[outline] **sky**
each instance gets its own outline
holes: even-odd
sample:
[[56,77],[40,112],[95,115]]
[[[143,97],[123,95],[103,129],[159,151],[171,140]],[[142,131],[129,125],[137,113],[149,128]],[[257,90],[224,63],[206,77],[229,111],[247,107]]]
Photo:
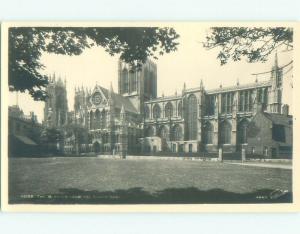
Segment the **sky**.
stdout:
[[[230,62],[222,67],[217,59],[218,48],[210,50],[206,49],[201,45],[210,29],[193,25],[185,24],[174,28],[180,36],[178,50],[169,54],[165,54],[154,61],[157,65],[157,76],[158,95],[173,95],[176,91],[180,92],[183,88],[183,84],[186,83],[187,88],[194,88],[199,86],[202,78],[205,89],[211,89],[218,88],[221,83],[223,87],[235,85],[238,79],[240,84],[244,84],[255,81],[255,76],[250,74],[270,71],[274,63],[274,54],[270,55],[268,61],[256,63],[248,63],[244,60],[237,62]],[[42,73],[47,74],[56,74],[56,78],[60,76],[67,81],[67,88],[68,106],[69,110],[73,110],[74,100],[74,90],[76,86],[92,88],[97,84],[109,89],[111,82],[116,93],[118,89],[117,85],[118,77],[118,56],[112,57],[100,47],[93,47],[84,51],[80,56],[74,56],[60,55],[44,53],[41,58],[41,62],[46,66]],[[37,115],[40,123],[43,119],[43,114],[44,102],[36,102],[27,93],[9,93],[9,105],[13,105],[18,104],[26,115],[33,110]],[[292,81],[292,72],[285,74],[283,93],[283,102],[291,106],[290,111],[292,114],[292,89],[290,84]],[[279,67],[288,63],[292,60],[292,52],[284,52],[278,49],[278,57]],[[262,80],[269,79],[269,75],[258,76],[258,80]]]

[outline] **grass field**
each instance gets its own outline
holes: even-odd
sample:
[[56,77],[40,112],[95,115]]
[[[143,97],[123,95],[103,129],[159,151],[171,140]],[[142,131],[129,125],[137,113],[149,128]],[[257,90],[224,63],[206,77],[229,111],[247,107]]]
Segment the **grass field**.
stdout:
[[[234,165],[216,162],[209,162],[169,160],[124,160],[92,158],[69,158],[60,157],[56,158],[9,158],[9,203],[72,204],[76,203],[87,204],[134,204],[149,203],[153,204],[172,203],[255,203],[292,202],[292,170],[271,168],[248,167],[241,165]],[[285,195],[281,196],[281,192],[274,192],[274,190],[289,190]]]

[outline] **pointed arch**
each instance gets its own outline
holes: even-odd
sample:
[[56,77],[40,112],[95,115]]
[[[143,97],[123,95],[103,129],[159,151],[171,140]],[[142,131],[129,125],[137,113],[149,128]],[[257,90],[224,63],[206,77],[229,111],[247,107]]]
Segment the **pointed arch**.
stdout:
[[161,109],[159,105],[157,104],[155,104],[153,108],[153,118],[156,119],[161,117]]
[[146,130],[145,135],[147,137],[153,137],[155,134],[155,130],[153,126],[149,126]]
[[191,94],[188,98],[188,108],[187,112],[188,120],[187,126],[188,124],[188,140],[196,140],[197,138],[197,99],[195,95],[193,94]]
[[125,67],[122,71],[123,83],[123,89],[124,93],[128,93],[129,91],[129,82],[128,71]]
[[232,128],[231,124],[227,121],[224,121],[220,123],[220,130],[219,128],[220,136],[220,143],[223,144],[231,144],[231,134]]
[[96,129],[100,128],[100,121],[101,117],[99,109],[98,108],[95,112],[95,123],[94,128]]
[[176,124],[172,129],[171,136],[171,140],[174,141],[178,141],[183,140],[183,136],[182,127],[180,125]]
[[213,135],[214,129],[213,125],[209,122],[206,122],[208,123],[205,123],[203,131],[203,143],[206,144],[212,144],[213,142]]
[[160,127],[159,132],[159,137],[162,139],[169,140],[169,136],[168,132],[169,132],[167,127],[163,125],[163,126]]
[[93,111],[90,111],[90,129],[94,129],[94,115]]
[[245,144],[247,143],[248,127],[249,123],[247,119],[245,119],[241,120],[238,124],[237,131],[238,129],[238,136],[237,138],[240,144]]
[[165,117],[167,118],[171,118],[173,115],[173,106],[171,102],[168,102],[165,106]]
[[101,113],[101,128],[105,128],[106,126],[106,124],[107,120],[106,122],[107,117],[107,113],[104,108]]
[[182,101],[179,101],[177,106],[178,110],[177,108],[178,112],[178,116],[181,117],[182,117]]

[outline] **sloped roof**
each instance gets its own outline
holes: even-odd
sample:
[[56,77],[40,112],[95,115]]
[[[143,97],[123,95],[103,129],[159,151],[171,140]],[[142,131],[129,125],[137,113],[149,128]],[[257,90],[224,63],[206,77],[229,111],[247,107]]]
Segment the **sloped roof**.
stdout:
[[207,94],[212,94],[216,93],[229,92],[239,90],[249,89],[254,88],[270,86],[271,85],[271,81],[269,80],[265,80],[267,81],[262,81],[255,83],[243,84],[236,86],[238,85],[228,87],[224,87],[210,90],[207,90]]
[[[124,97],[121,95],[113,92],[112,98],[113,98],[114,103],[115,107],[116,107],[121,109],[123,104],[125,111],[133,113],[138,113],[137,109],[135,108],[128,98]],[[109,90],[100,86],[98,86],[98,87],[104,95],[106,99],[109,99]]]
[[287,126],[292,124],[292,116],[288,115],[274,113],[270,113],[264,112],[263,113],[267,118],[271,120],[273,124],[283,125]]

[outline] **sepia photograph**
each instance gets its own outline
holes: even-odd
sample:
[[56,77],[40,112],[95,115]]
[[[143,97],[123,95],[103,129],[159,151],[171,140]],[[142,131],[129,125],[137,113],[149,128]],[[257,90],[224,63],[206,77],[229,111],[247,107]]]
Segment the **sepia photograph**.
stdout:
[[294,46],[295,24],[259,24],[167,23],[161,24],[140,23],[134,24],[108,23],[35,23],[8,23],[2,25],[2,76],[1,82],[2,117],[2,205],[12,208],[19,205],[98,205],[222,205],[255,204],[293,205],[295,201],[293,131],[295,121],[294,86],[295,51]]

